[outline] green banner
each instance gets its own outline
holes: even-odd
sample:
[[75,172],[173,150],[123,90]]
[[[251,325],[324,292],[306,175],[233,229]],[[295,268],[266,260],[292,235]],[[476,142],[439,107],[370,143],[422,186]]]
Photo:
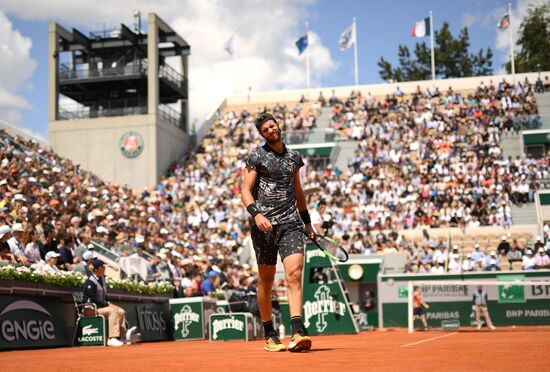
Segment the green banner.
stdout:
[[514,285],[511,283],[525,280],[525,275],[510,275],[506,276],[499,276],[498,279],[499,284],[498,291],[498,303],[526,303],[525,290],[525,285]]
[[64,320],[62,303],[60,299],[48,297],[31,297],[11,295],[0,295],[0,349],[33,348],[44,347],[67,346],[69,342],[66,325]]
[[305,258],[303,276],[303,311],[302,315],[304,324],[311,335],[322,334],[334,334],[357,333],[358,329],[356,324],[353,319],[351,309],[343,290],[342,285],[335,274],[331,261],[325,256],[323,252],[313,245],[307,245],[305,253]]
[[105,322],[103,317],[98,316],[96,317],[89,317],[81,318],[78,325],[77,334],[76,345],[84,346],[105,345],[106,341],[105,332]]
[[245,340],[254,339],[254,334],[253,329],[254,325],[254,321],[250,313],[234,313],[230,314],[211,314],[209,322],[209,329],[210,339],[217,341],[224,340],[222,341],[233,340]]
[[205,337],[203,307],[201,302],[192,302],[188,303],[171,303],[170,306],[171,314],[173,321],[173,338],[176,340],[183,340],[204,339]]

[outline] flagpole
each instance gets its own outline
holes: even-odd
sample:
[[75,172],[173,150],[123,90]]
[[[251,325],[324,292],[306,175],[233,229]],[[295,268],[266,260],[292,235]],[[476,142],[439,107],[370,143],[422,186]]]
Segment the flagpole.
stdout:
[[311,48],[308,34],[309,30],[308,29],[309,24],[306,20],[305,24],[305,28],[307,44],[306,51],[306,81],[307,95],[309,98],[310,80],[310,48]]
[[355,40],[354,41],[354,63],[355,83],[356,88],[358,85],[358,63],[357,38],[356,19],[357,18],[353,17],[353,31]]
[[434,35],[433,20],[432,11],[429,11],[430,25],[430,34],[431,54],[431,62],[432,80],[436,80],[435,73],[435,67],[434,46]]
[[512,7],[510,2],[508,6],[509,28],[508,26],[509,32],[510,48],[511,66],[511,70],[514,84],[515,82],[515,70],[514,49],[513,37],[512,26]]
[[[237,59],[236,46],[236,40],[234,39],[232,40],[233,46],[233,53],[232,57],[233,61],[234,77],[235,80],[233,90],[234,90],[234,94],[238,93],[239,72],[238,67]],[[237,36],[233,36],[234,38]]]

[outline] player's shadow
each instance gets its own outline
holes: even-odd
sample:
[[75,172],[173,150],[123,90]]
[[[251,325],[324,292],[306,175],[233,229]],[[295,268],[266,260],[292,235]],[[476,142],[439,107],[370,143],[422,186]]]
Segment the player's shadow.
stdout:
[[331,348],[315,348],[313,349],[308,350],[308,353],[317,352],[321,352],[335,350]]

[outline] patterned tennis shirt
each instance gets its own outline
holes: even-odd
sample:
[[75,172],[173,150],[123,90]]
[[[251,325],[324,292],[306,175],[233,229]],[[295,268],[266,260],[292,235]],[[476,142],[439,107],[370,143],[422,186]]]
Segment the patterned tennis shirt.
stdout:
[[294,176],[304,164],[299,153],[288,149],[284,145],[282,153],[278,154],[266,143],[249,154],[246,160],[246,165],[258,173],[252,193],[256,204],[260,209],[262,213],[273,225],[289,223],[301,221],[296,205],[296,197],[294,189]]

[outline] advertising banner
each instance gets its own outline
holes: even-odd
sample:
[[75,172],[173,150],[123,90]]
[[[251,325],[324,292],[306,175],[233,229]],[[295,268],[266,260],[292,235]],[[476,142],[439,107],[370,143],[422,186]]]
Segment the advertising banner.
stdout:
[[38,348],[62,346],[68,346],[70,342],[67,336],[67,330],[63,314],[63,309],[61,300],[57,298],[43,297],[31,297],[11,295],[12,296],[2,295],[0,298],[0,349],[34,348]]

